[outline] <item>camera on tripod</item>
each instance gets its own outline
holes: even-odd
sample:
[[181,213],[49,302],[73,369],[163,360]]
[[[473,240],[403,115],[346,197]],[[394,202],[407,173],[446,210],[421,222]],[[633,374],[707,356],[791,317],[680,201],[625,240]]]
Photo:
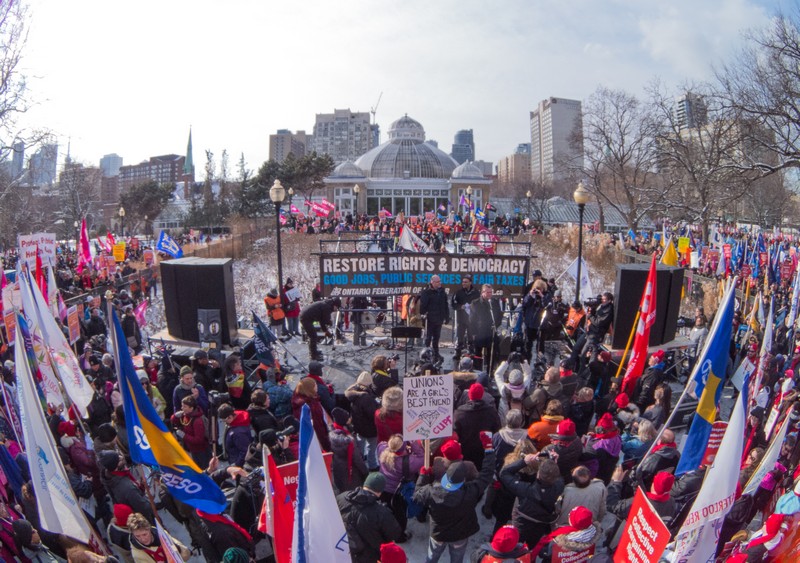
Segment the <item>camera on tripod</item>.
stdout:
[[216,416],[218,412],[219,408],[222,404],[230,402],[230,393],[224,393],[212,390],[208,392],[209,406],[209,411],[212,416]]

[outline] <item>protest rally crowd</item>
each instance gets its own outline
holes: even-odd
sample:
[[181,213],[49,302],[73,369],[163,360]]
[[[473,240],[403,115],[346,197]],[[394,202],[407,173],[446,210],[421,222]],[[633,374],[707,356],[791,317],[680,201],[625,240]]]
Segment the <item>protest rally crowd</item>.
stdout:
[[[497,299],[491,285],[477,286],[465,275],[460,289],[448,294],[437,275],[420,294],[391,300],[406,324],[425,329],[414,366],[402,374],[398,356],[387,353],[366,358],[355,383],[341,389],[327,382],[323,338],[337,339],[343,316],[354,329],[354,345],[365,344],[361,316],[372,305],[367,298],[324,298],[316,286],[307,299],[291,281],[267,292],[264,300],[269,326],[255,332],[267,349],[299,335],[308,342],[310,360],[302,377],[291,381],[273,358],[247,374],[241,354],[197,348],[187,365],[178,365],[164,347],[151,356],[130,356],[146,352],[135,310],[156,287],[146,282],[135,291],[117,290],[112,281],[99,301],[86,308],[73,349],[90,390],[83,410],[61,380],[71,401],[54,402],[42,366],[4,331],[0,434],[0,561],[179,561],[195,554],[207,561],[288,561],[294,525],[278,498],[279,484],[272,479],[273,493],[266,496],[264,474],[302,460],[310,447],[298,431],[307,423],[329,466],[330,481],[352,561],[392,563],[410,560],[404,550],[412,536],[409,521],[427,522],[427,561],[436,562],[447,551],[451,561],[622,561],[630,516],[649,504],[666,531],[660,549],[680,553],[687,526],[703,535],[692,504],[717,484],[704,477],[718,467],[705,454],[712,422],[719,419],[723,388],[744,408],[735,491],[714,531],[719,539],[704,547],[721,561],[773,561],[791,538],[795,515],[800,514],[799,392],[795,390],[800,362],[800,334],[794,336],[800,281],[779,270],[787,259],[797,272],[797,255],[789,241],[740,235],[703,253],[712,272],[737,278],[744,295],[738,310],[726,296],[713,316],[697,307],[688,336],[687,361],[713,367],[689,381],[700,400],[681,454],[677,433],[668,427],[675,408],[675,352],[656,350],[626,370],[604,345],[614,320],[614,295],[608,291],[585,301],[565,302],[554,278],[546,279],[538,269],[517,299]],[[44,454],[26,434],[32,415],[22,403],[27,379],[41,386],[32,404],[45,407],[46,426],[82,515],[91,527],[91,542],[46,526],[53,516],[44,512],[33,485]],[[404,389],[410,378],[452,374],[452,437],[429,440],[404,440]],[[90,288],[110,276],[86,263],[82,253],[61,249],[55,271],[21,276],[24,310],[47,298],[60,334],[69,339],[53,285],[65,291]],[[181,465],[188,480],[215,482],[226,494],[220,505],[191,498],[192,483],[153,477],[152,466],[165,465],[150,429],[144,440],[125,423],[135,419],[189,454]],[[158,512],[170,514],[192,540],[184,545],[163,528]],[[446,358],[442,327],[453,325],[453,356]],[[298,503],[327,477],[294,491]],[[308,561],[340,561],[335,556],[311,552]],[[421,235],[446,237],[420,224]]]

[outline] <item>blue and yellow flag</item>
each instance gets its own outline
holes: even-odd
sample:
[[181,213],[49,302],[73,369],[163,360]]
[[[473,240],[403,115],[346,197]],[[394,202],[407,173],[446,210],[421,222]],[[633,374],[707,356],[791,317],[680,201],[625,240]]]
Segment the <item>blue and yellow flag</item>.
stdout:
[[217,514],[222,512],[226,506],[225,496],[216,483],[200,469],[165,426],[159,417],[137,377],[127,345],[119,346],[126,341],[117,313],[113,312],[114,329],[112,339],[114,345],[115,355],[118,359],[119,383],[123,400],[130,451],[130,455],[134,462],[159,468],[162,473],[161,479],[173,497],[193,507],[206,512]]
[[730,286],[724,296],[714,322],[712,329],[707,338],[705,347],[695,366],[689,385],[694,385],[693,395],[699,398],[697,409],[688,434],[682,456],[674,474],[679,475],[698,468],[705,452],[712,426],[715,420],[724,382],[728,360],[734,310],[735,281]]

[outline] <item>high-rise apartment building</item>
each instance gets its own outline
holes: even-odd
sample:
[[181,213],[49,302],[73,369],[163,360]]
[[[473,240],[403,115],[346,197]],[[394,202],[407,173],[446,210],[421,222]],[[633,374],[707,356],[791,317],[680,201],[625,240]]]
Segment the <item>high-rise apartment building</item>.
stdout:
[[121,166],[119,170],[119,189],[122,194],[132,186],[153,180],[160,184],[174,184],[186,180],[193,183],[193,177],[184,173],[185,156],[171,154],[160,156],[152,157],[147,161],[134,165]]
[[460,164],[469,161],[471,162],[475,160],[475,148],[473,130],[469,129],[470,130],[459,130],[454,137],[454,142],[452,146],[451,153],[452,158]]
[[354,161],[376,145],[379,138],[379,126],[370,124],[370,112],[353,112],[349,109],[335,109],[333,113],[327,114],[316,114],[313,136],[312,149],[319,154],[328,154],[338,164],[347,161]]
[[270,135],[269,140],[269,159],[281,162],[287,158],[290,153],[298,158],[306,155],[308,143],[312,140],[310,135],[307,135],[305,131],[301,130],[294,133],[287,129],[280,129],[274,134]]
[[99,165],[104,177],[111,177],[119,175],[119,171],[123,164],[123,158],[115,153],[105,155],[100,160]]
[[569,165],[579,164],[583,149],[573,145],[573,134],[582,130],[582,106],[580,101],[551,97],[539,103],[537,109],[530,113],[531,139],[531,179],[535,182],[549,183],[566,178]]
[[680,129],[691,129],[703,126],[707,123],[707,106],[703,97],[691,92],[687,92],[677,98],[674,107],[674,112],[676,123]]
[[20,141],[21,142],[14,143],[12,147],[12,158],[10,171],[12,179],[16,179],[22,176],[24,169],[24,163],[25,143]]
[[530,150],[530,145],[525,144],[518,146],[516,152],[499,160],[497,167],[498,183],[508,185],[520,185],[530,182],[531,178],[531,160],[529,152],[520,152],[520,147],[527,145],[528,151]]
[[57,178],[57,168],[58,148],[58,144],[44,144],[30,157],[29,164],[29,180],[32,185],[36,186],[53,185]]

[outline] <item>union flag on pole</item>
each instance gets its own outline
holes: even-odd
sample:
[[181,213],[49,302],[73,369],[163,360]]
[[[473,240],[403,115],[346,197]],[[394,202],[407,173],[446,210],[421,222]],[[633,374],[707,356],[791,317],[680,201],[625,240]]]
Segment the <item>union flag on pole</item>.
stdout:
[[647,357],[650,330],[655,320],[657,306],[656,301],[656,258],[654,253],[641,301],[639,311],[640,313],[633,345],[632,353],[625,372],[621,389],[630,396],[638,379],[642,375]]
[[263,466],[265,470],[265,488],[267,492],[258,521],[258,530],[269,535],[273,538],[274,551],[277,563],[292,563],[292,550],[294,515],[293,501],[287,490],[282,477],[272,456],[266,453],[268,449],[264,448],[263,459]]

